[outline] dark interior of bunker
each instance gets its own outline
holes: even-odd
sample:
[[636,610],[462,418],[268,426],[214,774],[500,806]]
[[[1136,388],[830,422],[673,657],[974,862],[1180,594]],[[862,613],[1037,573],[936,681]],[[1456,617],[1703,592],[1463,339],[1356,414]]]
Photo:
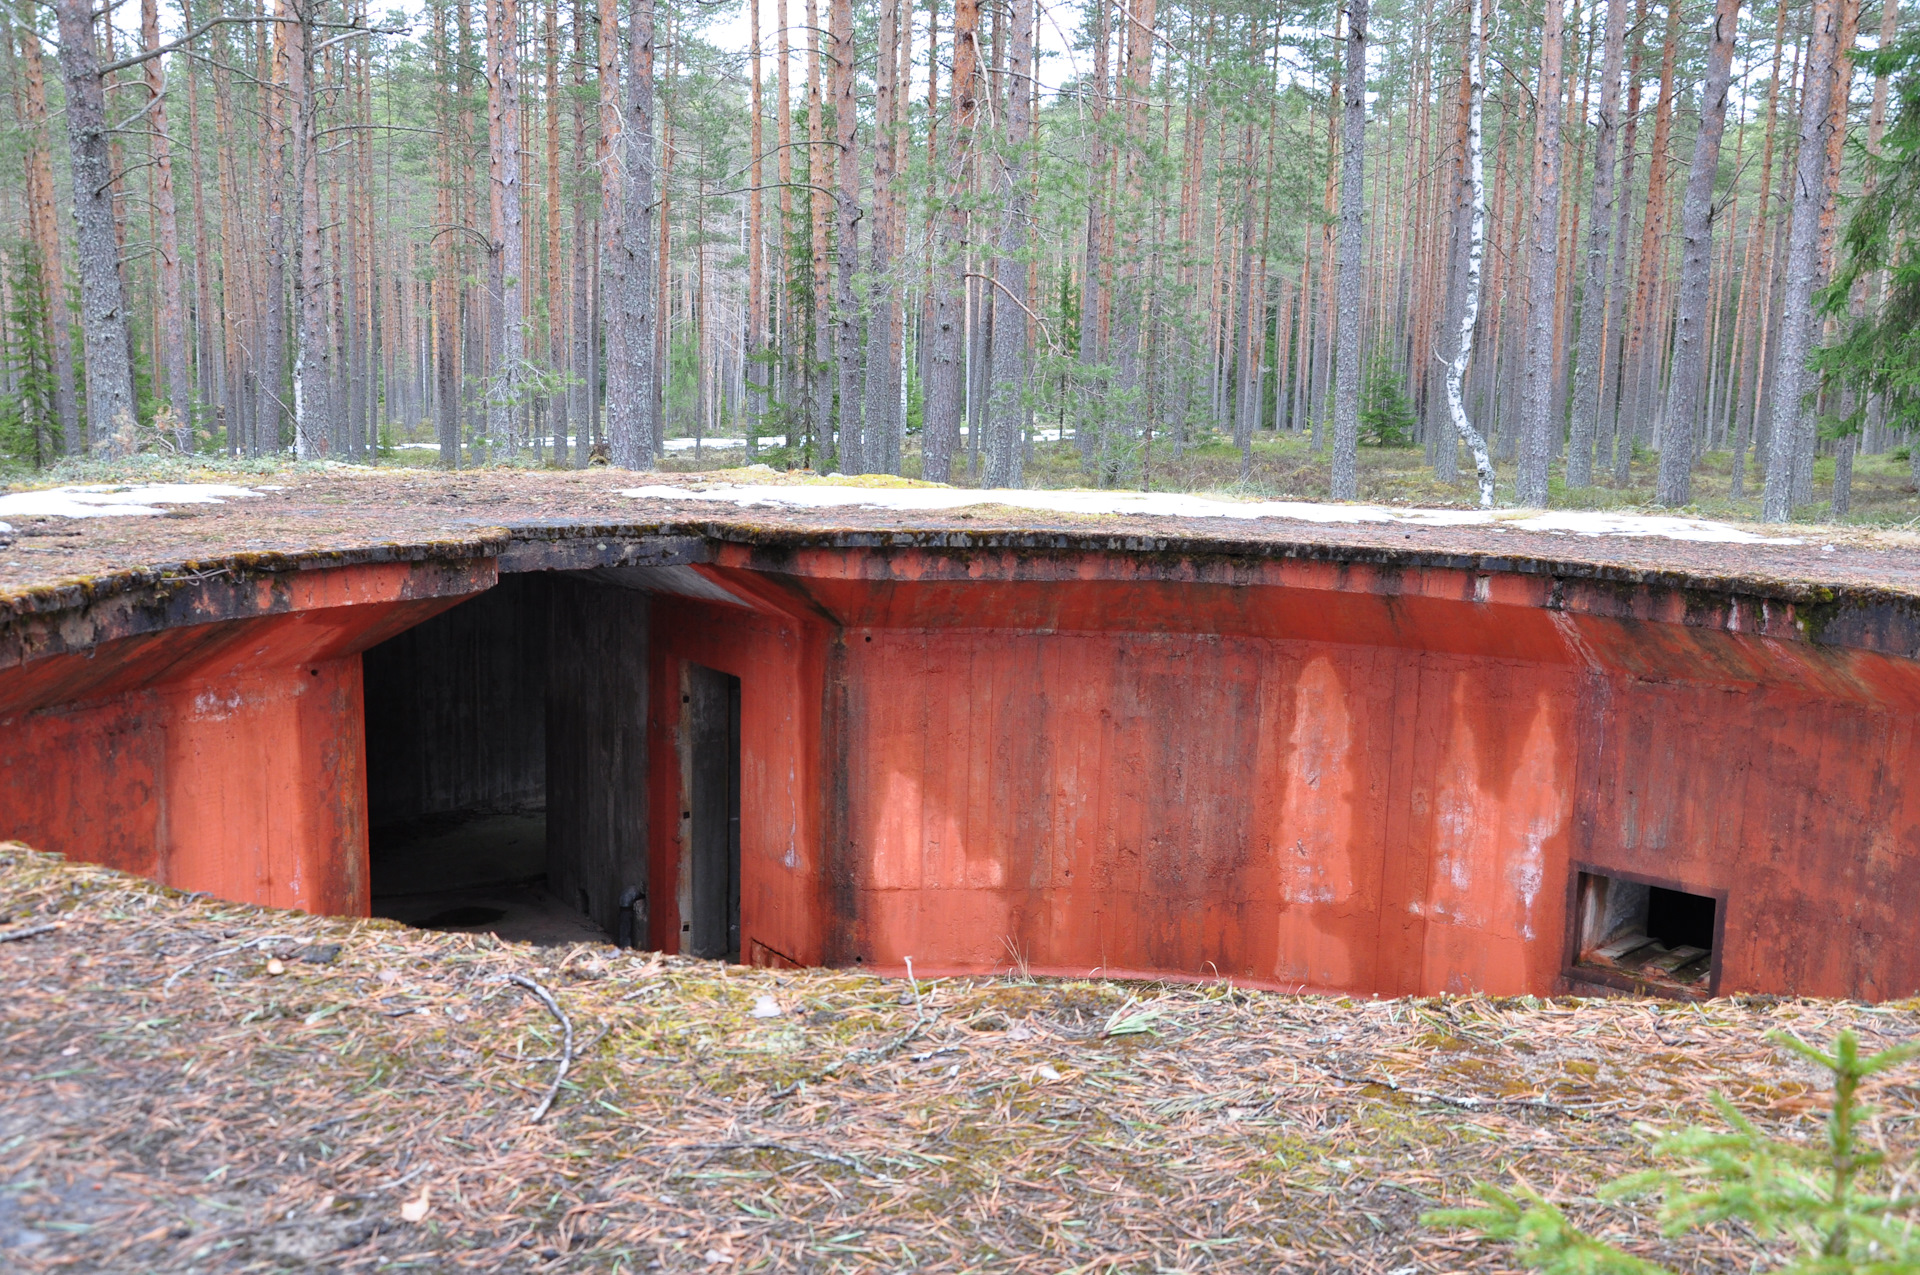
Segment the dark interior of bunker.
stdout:
[[1577,874],[1573,937],[1576,957],[1572,976],[1627,990],[1693,994],[1717,989],[1723,899],[1686,892],[1674,885],[1622,874],[1582,871]]
[[[647,574],[610,571],[504,575],[496,587],[367,651],[363,659],[372,912],[407,924],[545,943],[586,941],[648,946],[648,642],[652,609],[662,601]],[[739,945],[739,681],[722,673],[689,665],[682,680],[693,828],[688,952],[737,961]]]

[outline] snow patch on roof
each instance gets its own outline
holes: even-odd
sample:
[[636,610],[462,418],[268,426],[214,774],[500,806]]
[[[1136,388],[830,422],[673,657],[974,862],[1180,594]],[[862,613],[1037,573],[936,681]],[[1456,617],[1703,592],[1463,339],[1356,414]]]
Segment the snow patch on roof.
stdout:
[[940,512],[988,503],[1045,512],[1255,520],[1272,519],[1328,524],[1378,524],[1424,526],[1475,526],[1588,536],[1640,536],[1713,543],[1800,544],[1799,539],[1761,535],[1724,523],[1694,518],[1587,511],[1551,511],[1427,509],[1289,501],[1239,501],[1191,494],[1069,490],[965,489],[946,487],[873,488],[827,484],[798,485],[714,485],[701,490],[660,484],[623,490],[627,497],[691,502],[714,501],[743,506],[782,506],[811,509],[861,507],[910,512]]
[[248,488],[224,484],[149,484],[70,486],[0,495],[0,516],[16,518],[49,517],[84,518],[110,516],[156,515],[164,512],[160,505],[219,504],[231,499],[255,497],[260,494]]

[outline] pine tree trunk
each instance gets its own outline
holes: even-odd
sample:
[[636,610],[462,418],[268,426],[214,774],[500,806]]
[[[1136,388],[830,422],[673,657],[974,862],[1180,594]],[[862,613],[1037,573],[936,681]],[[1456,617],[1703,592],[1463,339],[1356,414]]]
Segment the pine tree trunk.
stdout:
[[1829,109],[1840,19],[1838,8],[1846,0],[1814,0],[1812,30],[1800,110],[1799,144],[1795,164],[1791,214],[1770,409],[1772,422],[1762,516],[1766,522],[1782,522],[1791,518],[1795,467],[1807,362],[1814,320],[1812,298],[1817,283],[1820,241],[1819,215],[1826,196],[1827,141],[1834,117]]
[[115,455],[134,444],[135,424],[127,306],[122,282],[111,189],[114,183],[105,120],[104,87],[94,46],[91,9],[87,0],[59,0],[56,8],[59,24],[59,52],[64,84],[82,300],[83,363],[84,367],[89,449]]
[[813,460],[824,470],[838,461],[833,432],[832,324],[830,274],[830,203],[832,178],[826,147],[823,88],[820,55],[821,34],[817,0],[806,0],[806,30],[808,209],[810,283],[810,320],[805,379],[810,436],[814,441]]
[[1730,490],[1735,499],[1745,495],[1747,444],[1756,443],[1769,322],[1772,266],[1768,215],[1771,193],[1781,70],[1787,9],[1778,5],[1756,212],[1749,227],[1747,264],[1742,274],[1740,336],[1742,356],[1735,385],[1735,425]]
[[959,422],[965,399],[963,380],[965,342],[968,334],[966,268],[968,227],[965,194],[970,182],[978,67],[978,0],[954,0],[952,78],[949,96],[950,125],[939,193],[944,205],[932,273],[933,319],[931,369],[926,394],[923,438],[925,479],[943,483],[951,480],[953,459],[959,443]]
[[509,457],[518,454],[519,383],[524,352],[524,330],[521,322],[522,234],[517,0],[486,0],[487,86],[489,149],[489,212],[490,352],[493,365],[487,392],[487,433],[496,445],[504,441]]
[[[432,340],[440,466],[458,470],[461,464],[461,435],[459,415],[457,263],[453,235],[436,238],[435,278],[432,287]],[[456,156],[465,149],[455,131],[459,115],[452,105],[457,99],[456,51],[450,46],[444,8],[434,7],[435,45],[440,63],[436,68],[440,130],[436,214],[440,225],[455,225],[455,190]]]
[[1243,171],[1240,193],[1239,241],[1236,256],[1234,355],[1236,392],[1233,431],[1235,445],[1242,454],[1241,477],[1248,478],[1251,472],[1255,404],[1250,392],[1259,376],[1254,361],[1256,298],[1254,276],[1256,167],[1254,157],[1254,137],[1252,124],[1244,126],[1241,150]]
[[1348,22],[1341,149],[1337,342],[1331,494],[1334,500],[1357,499],[1357,461],[1361,342],[1360,332],[1364,259],[1364,133],[1366,114],[1366,50],[1368,38],[1369,0],[1347,0]]
[[1673,360],[1663,421],[1662,449],[1655,503],[1679,506],[1690,501],[1695,422],[1706,350],[1704,331],[1711,286],[1713,193],[1727,111],[1740,0],[1717,0],[1702,89],[1699,127],[1682,204],[1682,254]]
[[[851,0],[831,0],[829,20],[833,59],[830,90],[834,105],[836,140],[834,174],[834,212],[835,287],[832,311],[834,355],[838,384],[838,414],[842,444],[841,469],[848,473],[865,473],[869,468],[860,384],[859,316],[854,285],[857,257],[856,230],[860,217],[856,143],[857,123],[854,99],[855,57]],[[876,152],[889,148],[876,144]]]
[[897,97],[900,90],[895,73],[905,0],[879,0],[879,44],[875,82],[875,145],[873,179],[873,226],[870,238],[870,251],[864,418],[864,467],[871,472],[899,474],[901,425],[898,416],[898,361],[895,356],[898,322],[891,265],[896,224],[894,190]]
[[749,5],[749,181],[747,235],[747,320],[743,351],[743,377],[746,383],[745,424],[746,449],[749,462],[758,455],[758,441],[765,417],[767,396],[763,387],[769,379],[769,369],[761,362],[766,339],[766,306],[764,262],[763,137],[762,66],[758,0]]
[[[1853,50],[1860,10],[1860,0],[1839,0],[1837,32],[1828,109],[1832,116],[1826,142],[1826,157],[1814,291],[1816,295],[1825,287],[1830,277],[1838,226],[1838,194],[1841,176],[1853,71]],[[1814,497],[1813,472],[1818,442],[1818,405],[1810,404],[1799,420],[1799,436],[1795,459],[1793,504],[1810,504]],[[1822,342],[1835,338],[1839,319],[1830,315],[1822,321],[1822,331],[1810,340]]]
[[[776,166],[779,189],[779,220],[774,291],[776,300],[774,319],[780,335],[780,382],[775,388],[785,430],[784,443],[790,449],[795,443],[793,404],[796,363],[799,353],[793,334],[793,237],[795,233],[792,174],[792,117],[791,54],[787,0],[776,0],[777,43]],[[930,57],[929,62],[937,66],[938,59]]]
[[50,156],[42,51],[34,30],[24,25],[16,28],[23,57],[23,92],[29,143],[27,196],[32,210],[32,227],[46,286],[50,354],[53,374],[53,409],[67,455],[77,455],[84,450],[86,441],[81,428],[75,383],[68,292]]
[[1104,224],[1107,202],[1109,154],[1106,128],[1112,0],[1094,0],[1092,78],[1088,91],[1090,99],[1090,149],[1087,194],[1086,240],[1082,260],[1076,386],[1079,400],[1074,415],[1075,438],[1083,469],[1092,468],[1103,424],[1099,367],[1103,357],[1100,317],[1104,302],[1102,286]]
[[572,465],[583,469],[588,463],[597,404],[593,392],[595,353],[593,323],[593,266],[597,237],[595,221],[589,216],[588,186],[591,170],[585,68],[597,58],[589,0],[573,0],[572,112],[573,116],[573,183],[570,298],[571,302],[569,416],[573,437]]
[[1627,317],[1630,301],[1627,284],[1630,255],[1627,249],[1633,214],[1632,190],[1642,89],[1643,33],[1649,0],[1636,0],[1633,47],[1627,77],[1627,101],[1622,139],[1621,174],[1617,187],[1619,210],[1614,239],[1612,276],[1608,288],[1607,327],[1601,354],[1601,409],[1595,433],[1604,424],[1607,438],[1602,455],[1608,461],[1614,487],[1626,487],[1630,474],[1631,440],[1621,440],[1621,412],[1626,384],[1626,365],[1628,348]]
[[1601,403],[1602,341],[1607,311],[1609,253],[1615,215],[1615,184],[1620,94],[1626,22],[1626,0],[1607,0],[1599,118],[1596,132],[1593,188],[1579,326],[1566,479],[1568,488],[1586,487],[1593,483],[1593,459]]
[[[201,141],[200,113],[195,60],[189,55],[184,65],[188,110],[188,149],[194,211],[195,291],[200,333],[196,363],[196,407],[211,429],[218,424],[214,419],[227,375],[213,294],[214,259],[210,246]],[[193,12],[187,0],[182,1],[183,25],[192,30]]]
[[1007,80],[1006,136],[1002,152],[997,158],[997,187],[1002,217],[995,268],[992,375],[984,441],[986,450],[985,487],[1020,487],[1023,477],[1024,379],[1029,342],[1027,331],[1028,269],[1025,260],[1029,220],[1027,158],[1033,127],[1030,80],[1033,72],[1035,0],[1012,0],[1012,25]]
[[652,203],[655,199],[654,108],[654,0],[632,0],[629,16],[629,57],[624,88],[624,113],[615,147],[620,204],[606,294],[610,321],[607,326],[607,434],[612,465],[639,470],[649,465],[657,447],[658,424],[655,418],[661,371],[655,327],[666,319],[657,307]]
[[1515,499],[1523,506],[1545,508],[1549,497],[1548,476],[1554,426],[1552,409],[1554,305],[1559,233],[1564,0],[1547,0],[1541,43],[1541,66],[1537,94],[1536,166],[1533,183],[1533,214],[1530,238],[1529,283],[1522,393],[1519,424],[1520,458]]
[[328,328],[323,219],[319,173],[319,102],[312,82],[317,69],[313,58],[313,0],[292,0],[291,20],[283,23],[286,46],[287,96],[293,115],[293,187],[299,211],[299,232],[295,239],[294,293],[296,321],[293,400],[296,459],[323,458],[329,450],[333,353]]
[[[558,77],[559,42],[557,0],[548,0],[544,17],[543,48],[546,63],[543,102],[546,137],[546,311],[548,324],[546,362],[554,371],[564,371],[569,364],[568,316],[563,269],[565,248],[560,219],[563,204],[561,174],[560,112],[561,100]],[[571,418],[571,393],[564,389],[550,400],[555,463],[566,464]]]

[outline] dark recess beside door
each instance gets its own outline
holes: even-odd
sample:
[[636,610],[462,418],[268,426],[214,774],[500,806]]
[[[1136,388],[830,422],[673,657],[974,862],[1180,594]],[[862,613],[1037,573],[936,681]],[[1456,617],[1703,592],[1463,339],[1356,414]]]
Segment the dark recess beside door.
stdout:
[[737,962],[740,954],[740,679],[696,664],[687,669],[687,700],[691,803],[691,955]]

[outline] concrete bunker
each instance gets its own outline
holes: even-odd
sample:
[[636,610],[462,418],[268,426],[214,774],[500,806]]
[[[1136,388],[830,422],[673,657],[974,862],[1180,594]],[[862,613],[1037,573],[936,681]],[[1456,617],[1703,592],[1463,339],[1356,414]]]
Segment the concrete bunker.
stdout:
[[289,568],[222,601],[200,582],[118,631],[68,620],[0,673],[1,833],[233,899],[449,925],[469,907],[516,913],[480,895],[513,885],[584,935],[762,965],[833,964],[929,972],[1181,977],[1357,994],[1772,991],[1887,998],[1920,988],[1920,786],[1909,765],[1920,730],[1920,622],[1895,605],[1849,618],[1828,593],[1804,610],[1788,597],[1485,559],[1122,543],[990,536],[538,527],[482,551],[423,550],[414,561]]

